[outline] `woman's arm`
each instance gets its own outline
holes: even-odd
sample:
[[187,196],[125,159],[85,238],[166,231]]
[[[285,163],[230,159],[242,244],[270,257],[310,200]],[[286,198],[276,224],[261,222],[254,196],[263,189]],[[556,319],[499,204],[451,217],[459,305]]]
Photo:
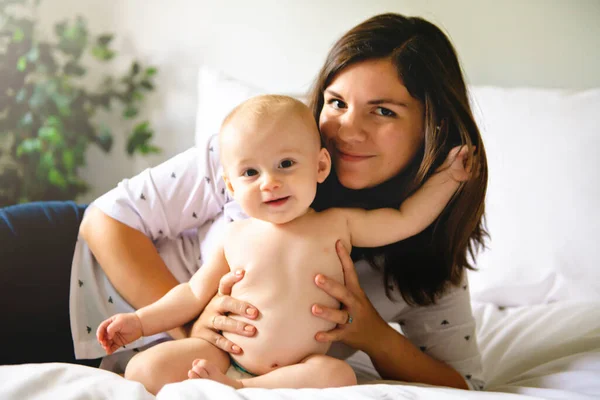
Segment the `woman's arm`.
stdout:
[[[326,309],[322,307],[319,314],[313,306],[313,313],[318,316],[337,323],[338,327],[328,332],[319,332],[316,336],[317,341],[341,341],[354,348],[365,351],[370,357],[376,369],[383,378],[411,382],[415,382],[466,389],[467,385],[464,379],[454,368],[443,362],[439,361],[424,353],[406,338],[397,332],[384,321],[373,306],[360,286],[352,260],[339,240],[336,246],[344,270],[345,286],[333,280],[318,274],[315,280],[316,284],[329,294],[340,301],[343,305],[342,310]],[[352,322],[348,323],[351,315]]]
[[374,336],[379,340],[371,340],[362,350],[368,354],[376,369],[383,379],[399,380],[403,381],[424,383],[439,386],[445,386],[463,389],[468,389],[466,382],[460,374],[450,366],[429,356],[412,344],[409,340],[386,323],[378,332],[374,332]]
[[[171,273],[156,250],[151,240],[141,232],[126,225],[108,216],[92,205],[86,214],[81,224],[79,233],[86,242],[112,284],[125,300],[136,309],[143,307],[158,300],[179,283]],[[176,329],[168,332],[173,338],[181,338],[185,336],[183,329]]]
[[126,225],[108,216],[92,205],[86,214],[80,227],[80,234],[86,242],[111,282],[127,302],[137,309],[152,303],[158,300],[179,283],[167,268],[151,240],[141,232]]

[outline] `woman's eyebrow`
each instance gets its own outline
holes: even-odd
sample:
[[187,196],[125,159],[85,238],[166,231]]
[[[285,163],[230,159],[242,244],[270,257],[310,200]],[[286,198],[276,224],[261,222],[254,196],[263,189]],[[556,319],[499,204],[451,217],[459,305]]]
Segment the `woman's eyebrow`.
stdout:
[[407,107],[409,106],[405,103],[395,100],[387,98],[382,98],[384,99],[377,99],[369,101],[368,104],[374,105],[387,104],[391,104],[403,107]]
[[[406,103],[402,102],[389,98],[383,98],[381,99],[376,99],[368,101],[367,104],[371,105],[390,104],[396,105],[398,106],[407,108],[408,106]],[[338,93],[332,90],[326,88],[325,92],[334,97],[342,99],[343,97]]]
[[334,97],[342,98],[342,96],[336,92],[329,89],[327,89],[326,88],[325,93],[327,93]]

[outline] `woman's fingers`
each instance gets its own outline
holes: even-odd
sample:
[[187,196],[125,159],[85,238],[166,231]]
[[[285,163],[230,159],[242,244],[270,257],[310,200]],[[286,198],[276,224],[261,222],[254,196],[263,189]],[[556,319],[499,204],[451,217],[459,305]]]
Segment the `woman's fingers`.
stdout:
[[232,297],[228,296],[221,296],[218,300],[218,310],[221,314],[225,314],[229,313],[231,314],[242,315],[248,318],[255,319],[258,315],[258,310],[250,304],[246,302],[238,300]]
[[358,276],[357,276],[354,264],[347,250],[342,243],[340,239],[336,243],[336,251],[342,265],[344,276],[344,280],[345,284],[349,289],[353,290],[360,287]]
[[220,334],[211,330],[209,336],[203,336],[203,338],[213,344],[220,349],[229,353],[240,354],[242,353],[242,349],[238,346]]
[[313,314],[317,316],[336,323],[340,325],[348,323],[348,318],[349,314],[347,310],[341,310],[333,309],[319,305],[314,304],[312,308]]
[[212,320],[212,328],[213,328],[219,331],[234,333],[245,336],[253,336],[257,329],[253,326],[227,316],[222,315],[220,316],[214,316]]
[[329,331],[323,332],[319,332],[315,335],[315,339],[320,342],[333,342],[341,340],[343,337],[343,328],[339,327]]
[[336,299],[347,307],[351,301],[352,297],[351,293],[346,286],[321,274],[318,274],[315,279],[316,284],[323,290],[328,294]]

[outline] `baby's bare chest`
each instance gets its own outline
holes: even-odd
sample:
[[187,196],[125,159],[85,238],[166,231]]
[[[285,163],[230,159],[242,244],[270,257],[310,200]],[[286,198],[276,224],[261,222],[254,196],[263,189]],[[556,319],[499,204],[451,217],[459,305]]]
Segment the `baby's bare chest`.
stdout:
[[322,273],[343,283],[343,274],[340,262],[335,249],[335,244],[338,239],[347,240],[347,232],[344,225],[330,219],[320,219],[316,218],[304,224],[283,228],[262,223],[248,224],[229,236],[225,248],[225,253],[231,269],[243,268],[246,272],[244,279],[237,286],[238,293],[252,291],[255,296],[258,291],[265,296],[280,294],[285,292],[303,294],[315,293],[314,276]]

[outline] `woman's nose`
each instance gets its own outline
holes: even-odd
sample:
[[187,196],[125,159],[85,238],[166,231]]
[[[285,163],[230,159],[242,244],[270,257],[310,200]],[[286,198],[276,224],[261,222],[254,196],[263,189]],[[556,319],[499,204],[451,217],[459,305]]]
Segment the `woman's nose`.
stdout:
[[275,175],[277,174],[268,173],[264,173],[262,179],[261,186],[260,184],[260,189],[264,191],[272,191],[277,189],[281,187],[282,183],[280,179]]
[[367,137],[367,133],[365,129],[365,122],[363,117],[356,112],[348,109],[340,119],[340,123],[337,136],[341,140],[347,142],[358,142],[363,141]]

